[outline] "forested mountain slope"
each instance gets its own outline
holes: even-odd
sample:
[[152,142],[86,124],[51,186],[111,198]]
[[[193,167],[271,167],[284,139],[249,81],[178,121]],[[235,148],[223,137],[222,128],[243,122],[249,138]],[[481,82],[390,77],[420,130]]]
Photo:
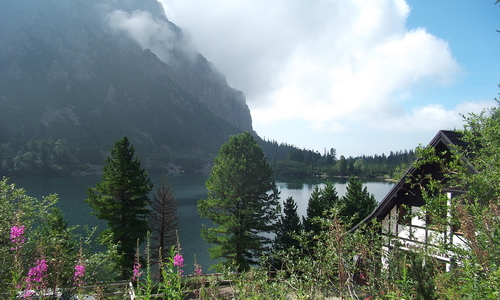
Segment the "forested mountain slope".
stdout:
[[126,135],[135,146],[139,156],[148,169],[163,169],[168,165],[176,164],[188,169],[195,169],[210,161],[229,135],[252,129],[251,117],[243,93],[228,86],[224,77],[216,68],[194,49],[180,28],[168,21],[160,4],[155,0],[70,0],[8,1],[2,0],[0,14],[0,168],[2,175],[30,173],[59,173],[91,171],[93,165],[103,164],[105,156],[116,140]]

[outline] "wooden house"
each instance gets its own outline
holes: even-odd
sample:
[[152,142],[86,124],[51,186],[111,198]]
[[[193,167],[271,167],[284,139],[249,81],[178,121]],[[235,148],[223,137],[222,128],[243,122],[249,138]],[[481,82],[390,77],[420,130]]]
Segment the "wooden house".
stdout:
[[[424,248],[445,265],[447,270],[449,270],[454,254],[436,245],[452,244],[465,247],[465,239],[457,226],[437,226],[433,223],[431,218],[422,213],[422,207],[425,203],[420,189],[410,182],[412,178],[424,178],[430,174],[434,178],[443,179],[439,166],[435,164],[428,163],[418,167],[412,166],[382,200],[371,214],[350,231],[356,230],[361,224],[370,223],[375,219],[381,223],[381,232],[384,243],[383,247],[386,254],[391,248],[398,247],[405,250]],[[453,131],[439,131],[429,144],[442,158],[450,159],[450,149],[455,146],[466,147],[465,143],[460,138],[461,134]],[[450,199],[463,191],[450,187],[440,191]],[[452,213],[449,209],[448,214]]]

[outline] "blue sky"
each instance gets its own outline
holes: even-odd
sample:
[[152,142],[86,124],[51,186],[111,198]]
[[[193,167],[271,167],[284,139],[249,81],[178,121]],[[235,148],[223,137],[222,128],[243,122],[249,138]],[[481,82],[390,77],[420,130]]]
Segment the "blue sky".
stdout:
[[464,0],[455,1],[441,0],[325,0],[321,1],[291,0],[238,0],[161,0],[168,18],[188,34],[194,47],[224,73],[230,85],[244,92],[252,114],[254,130],[262,137],[322,152],[324,148],[336,148],[339,155],[370,155],[414,148],[420,144],[427,144],[439,129],[462,128],[463,122],[460,113],[478,112],[485,108],[497,105],[494,99],[500,91],[497,85],[500,81],[500,34],[495,31],[500,28],[500,7],[492,1]]
[[473,101],[479,98],[487,99],[496,96],[500,91],[497,86],[500,81],[500,61],[499,57],[500,45],[500,33],[495,31],[500,29],[500,7],[492,5],[494,1],[410,1],[412,10],[408,19],[407,26],[411,28],[420,27],[425,27],[427,31],[443,39],[448,43],[454,57],[461,67],[463,72],[456,83],[443,89],[439,89],[429,92],[430,101],[437,101],[437,97],[443,98],[443,103],[449,106],[453,98],[459,99],[463,101]]

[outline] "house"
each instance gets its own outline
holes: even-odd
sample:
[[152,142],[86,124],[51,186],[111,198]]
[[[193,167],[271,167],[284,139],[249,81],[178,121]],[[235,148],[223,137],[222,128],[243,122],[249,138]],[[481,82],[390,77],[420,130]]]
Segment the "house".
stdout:
[[[453,258],[453,253],[436,246],[450,244],[465,247],[465,240],[458,226],[438,226],[432,222],[432,218],[423,214],[422,207],[425,203],[422,196],[420,188],[411,183],[412,179],[422,180],[422,185],[426,184],[428,174],[435,179],[443,180],[446,187],[446,180],[437,164],[429,163],[417,166],[413,165],[381,201],[372,213],[350,231],[358,229],[361,225],[371,223],[374,219],[381,222],[381,230],[380,234],[384,237],[383,242],[383,251],[387,254],[389,250],[398,247],[404,250],[410,250],[416,248],[424,248],[445,265],[449,271]],[[461,134],[456,132],[443,130],[437,133],[428,146],[437,149],[436,153],[442,158],[449,159],[451,149],[456,146],[461,147],[467,147],[461,139]],[[450,187],[440,191],[450,199],[464,191]],[[447,214],[453,213],[448,209]]]

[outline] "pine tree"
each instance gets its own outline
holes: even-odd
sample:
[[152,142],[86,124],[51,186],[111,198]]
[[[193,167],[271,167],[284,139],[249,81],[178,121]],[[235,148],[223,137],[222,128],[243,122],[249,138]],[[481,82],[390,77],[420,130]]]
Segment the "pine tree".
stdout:
[[339,198],[335,186],[331,182],[327,182],[323,190],[316,186],[310,196],[307,209],[307,217],[303,221],[305,231],[312,231],[313,234],[319,234],[321,230],[321,226],[313,219],[318,218],[323,218],[327,210],[333,208],[339,202]]
[[262,233],[273,233],[279,212],[279,193],[272,178],[272,170],[265,158],[263,151],[249,132],[245,132],[241,134],[232,136],[221,148],[218,155],[215,159],[211,174],[206,183],[208,198],[199,201],[198,208],[201,216],[212,220],[216,227],[202,228],[202,235],[207,242],[214,245],[209,251],[212,259],[225,258],[215,266],[216,270],[230,266],[238,271],[247,270],[251,265],[256,264],[262,253],[268,250],[271,240]]
[[343,218],[345,222],[349,222],[351,225],[355,225],[369,215],[375,208],[377,204],[374,195],[369,193],[366,187],[363,187],[363,183],[355,176],[351,176],[348,181],[345,195],[341,199],[339,215]]
[[174,198],[173,192],[165,177],[162,175],[160,186],[152,199],[151,207],[150,222],[151,254],[153,258],[157,258],[161,248],[161,257],[168,257],[170,252],[170,246],[175,245],[177,240],[176,232],[178,228],[179,217],[177,211],[177,203]]
[[134,155],[135,149],[126,136],[121,139],[116,141],[109,157],[107,157],[103,169],[102,181],[96,184],[96,187],[90,187],[87,192],[89,198],[85,200],[95,212],[93,214],[99,218],[107,221],[109,227],[101,234],[111,233],[111,238],[113,242],[118,244],[118,251],[123,256],[120,262],[122,279],[128,279],[131,273],[134,260],[135,250],[138,238],[141,243],[147,235],[149,210],[147,206],[151,204],[148,195],[153,186],[146,171],[142,169],[139,159]]
[[300,243],[297,239],[293,238],[293,234],[299,234],[302,229],[302,226],[297,211],[297,204],[292,197],[288,197],[284,203],[283,213],[278,221],[277,226],[275,241],[275,250],[285,250],[294,247],[298,250],[300,247]]
[[347,171],[347,163],[346,159],[344,155],[341,155],[338,164],[338,171],[339,175],[344,175]]

